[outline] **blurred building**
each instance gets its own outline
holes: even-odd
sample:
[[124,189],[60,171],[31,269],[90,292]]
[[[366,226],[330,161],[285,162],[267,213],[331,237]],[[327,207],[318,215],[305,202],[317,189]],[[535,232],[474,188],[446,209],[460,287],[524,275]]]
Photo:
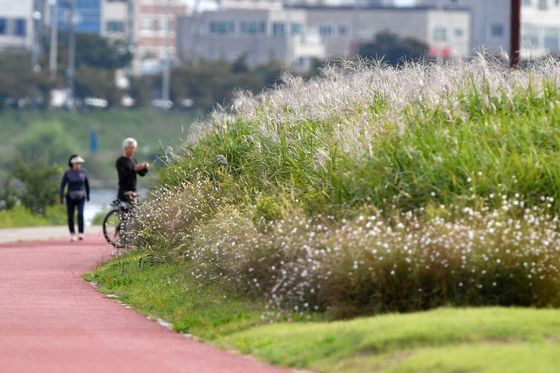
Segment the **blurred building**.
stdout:
[[176,56],[176,39],[177,17],[186,15],[188,9],[184,2],[179,0],[136,0],[134,3],[134,44],[135,48],[134,53],[135,56],[133,65],[135,73],[154,73],[160,71],[166,58],[174,59]]
[[[470,56],[471,15],[469,10],[462,8],[448,9],[443,12],[429,6],[409,8],[355,5],[357,6],[299,6],[270,9],[223,9],[178,18],[178,48],[180,53],[193,61],[226,59],[232,61],[244,55],[249,65],[254,66],[277,60],[287,66],[304,69],[309,67],[313,59],[320,59],[355,55],[361,43],[373,41],[379,33],[388,31],[404,38],[413,38],[428,45],[431,55],[435,57],[461,58]],[[444,29],[438,25],[446,25]]]
[[178,21],[178,49],[183,56],[195,62],[202,60],[215,60],[224,59],[232,62],[243,57],[249,66],[255,66],[277,61],[285,65],[304,70],[310,67],[313,59],[321,59],[326,57],[324,46],[320,40],[319,35],[307,29],[307,14],[305,10],[284,9],[280,8],[273,9],[227,9],[205,12],[195,15],[180,17]]
[[[472,50],[475,51],[484,49],[494,54],[509,54],[510,28],[510,0],[416,0],[417,5],[426,5],[449,8],[461,7],[470,9],[472,13]],[[522,0],[522,58],[536,58],[551,54],[558,54],[560,50],[560,0]]]
[[33,42],[33,0],[20,0],[16,1],[10,0],[0,0],[0,50],[15,48],[22,48],[31,49]]
[[[58,14],[58,23],[59,29],[64,30],[68,29],[70,22],[74,22],[76,32],[83,33],[101,34],[102,28],[101,24],[102,20],[101,11],[101,6],[102,0],[57,0]],[[74,15],[73,20],[70,20],[70,2],[74,1]]]
[[121,0],[102,0],[101,7],[101,35],[110,39],[117,39],[128,40],[129,28],[129,5],[133,4],[133,1]]
[[377,34],[384,32],[390,32],[402,38],[412,38],[428,45],[430,55],[434,57],[461,58],[470,56],[471,52],[471,15],[469,10],[465,8],[446,9],[442,11],[430,6],[408,7],[350,6],[343,7],[305,7],[307,18],[307,26],[311,29],[317,30],[325,45],[327,57],[332,57],[356,54],[359,44],[374,40]]
[[523,0],[522,17],[522,57],[527,59],[538,58],[548,55],[560,55],[560,0]]

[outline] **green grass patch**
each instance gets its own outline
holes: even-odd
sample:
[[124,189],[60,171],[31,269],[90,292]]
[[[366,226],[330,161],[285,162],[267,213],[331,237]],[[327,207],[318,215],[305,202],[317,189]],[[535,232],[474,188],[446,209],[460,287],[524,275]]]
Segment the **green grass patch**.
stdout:
[[201,286],[192,278],[188,264],[180,261],[165,261],[161,258],[143,253],[134,253],[104,264],[86,279],[99,283],[99,290],[106,294],[115,294],[124,302],[133,306],[145,314],[171,321],[176,331],[189,333],[206,340],[212,340],[222,335],[226,335],[239,330],[243,330],[263,322],[260,317],[265,305],[259,301],[236,298],[225,292],[218,286]]
[[47,207],[45,215],[34,214],[28,209],[22,206],[17,206],[11,209],[0,211],[0,228],[28,227],[41,226],[63,225],[66,224],[66,217],[65,208],[61,206],[53,206]]
[[201,286],[191,277],[188,264],[175,261],[167,262],[160,257],[136,252],[102,265],[94,273],[87,276],[88,280],[97,282],[102,293],[117,295],[122,301],[155,318],[161,318],[171,322],[175,330],[191,334],[227,350],[234,349],[278,365],[308,369],[320,372],[358,372],[371,371],[404,372],[490,372],[517,371],[553,372],[556,367],[556,357],[560,347],[560,311],[519,308],[442,308],[427,312],[387,315],[332,322],[282,322],[263,316],[266,310],[261,300],[248,298],[232,298],[219,287],[210,285]]
[[[278,324],[259,327],[224,338],[218,344],[224,347],[235,347],[244,353],[259,356],[273,363],[294,367],[306,368],[324,372],[350,371],[354,372],[378,370],[383,371],[441,371],[468,371],[483,368],[487,371],[495,371],[504,365],[504,361],[470,359],[475,355],[482,356],[487,352],[496,355],[514,356],[519,349],[524,353],[519,356],[526,360],[525,366],[536,357],[531,355],[532,344],[539,344],[560,347],[556,340],[560,334],[560,312],[553,310],[516,309],[496,308],[466,309],[444,308],[428,312],[407,314],[396,314],[327,323],[310,323]],[[549,360],[548,368],[552,368],[553,360]],[[447,355],[447,350],[451,353],[454,359]]]

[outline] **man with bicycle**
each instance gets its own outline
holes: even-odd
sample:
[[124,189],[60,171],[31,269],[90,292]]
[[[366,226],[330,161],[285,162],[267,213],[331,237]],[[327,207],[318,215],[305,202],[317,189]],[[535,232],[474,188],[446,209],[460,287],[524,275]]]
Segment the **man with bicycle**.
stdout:
[[137,190],[137,175],[145,176],[150,168],[150,163],[138,163],[134,157],[137,147],[136,139],[128,138],[123,141],[122,145],[123,155],[117,159],[116,164],[118,175],[118,182],[119,186],[117,199],[103,221],[103,233],[108,243],[114,246],[113,256],[117,254],[119,249],[127,247],[128,243],[127,231],[132,211],[138,195]]
[[137,190],[137,175],[144,176],[147,174],[150,167],[150,163],[137,163],[134,157],[138,145],[136,140],[132,138],[128,138],[123,141],[122,145],[123,155],[117,159],[116,164],[118,175],[118,183],[119,187],[118,192],[118,199],[125,202],[134,203],[138,195]]

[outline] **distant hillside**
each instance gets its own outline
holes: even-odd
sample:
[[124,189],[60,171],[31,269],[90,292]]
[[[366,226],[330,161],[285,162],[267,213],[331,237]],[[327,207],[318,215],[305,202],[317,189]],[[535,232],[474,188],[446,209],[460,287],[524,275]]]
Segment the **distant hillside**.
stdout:
[[[43,149],[38,150],[38,154],[43,154],[61,165],[65,165],[68,151],[83,154],[87,160],[87,168],[94,180],[99,183],[112,182],[115,177],[113,166],[114,159],[120,154],[120,143],[126,137],[135,137],[140,143],[138,157],[158,163],[157,158],[164,153],[164,147],[177,147],[186,138],[193,118],[184,113],[165,113],[154,111],[103,111],[74,113],[58,111],[54,112],[26,111],[2,111],[0,115],[0,178],[4,177],[12,160],[18,155],[17,144],[25,141],[33,143],[34,132],[46,133],[50,132],[64,138],[62,146],[56,142],[42,144]],[[90,152],[90,139],[93,132],[97,137],[97,154]]]

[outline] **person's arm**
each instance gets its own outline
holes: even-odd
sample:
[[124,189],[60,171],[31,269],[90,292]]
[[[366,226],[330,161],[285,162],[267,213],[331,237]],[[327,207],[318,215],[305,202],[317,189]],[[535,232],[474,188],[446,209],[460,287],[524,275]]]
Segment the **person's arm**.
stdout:
[[144,176],[148,173],[149,165],[150,167],[149,163],[137,163],[135,166],[134,171],[139,175],[143,177]]
[[60,202],[63,203],[64,203],[64,192],[66,185],[69,182],[68,177],[66,172],[65,172],[61,182],[60,191]]
[[149,169],[146,165],[145,167],[137,172],[141,177],[145,176],[148,172]]
[[89,180],[86,174],[85,181],[86,195],[86,199],[89,203],[90,197],[90,191]]

